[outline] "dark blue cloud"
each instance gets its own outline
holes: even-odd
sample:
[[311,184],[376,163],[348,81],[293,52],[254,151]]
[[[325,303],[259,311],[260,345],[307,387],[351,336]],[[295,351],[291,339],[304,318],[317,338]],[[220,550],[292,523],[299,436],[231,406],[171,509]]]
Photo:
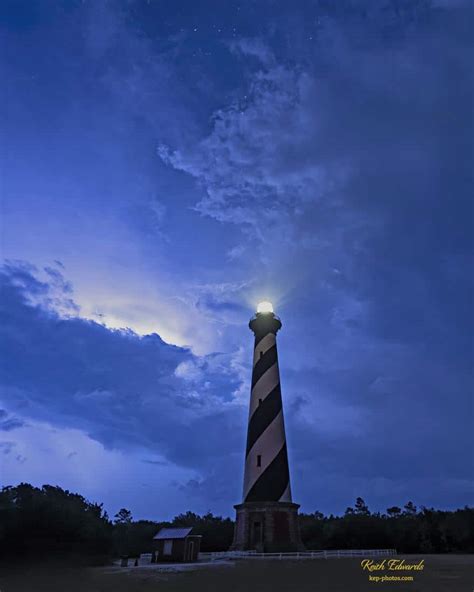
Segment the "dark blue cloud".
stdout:
[[[63,426],[80,428],[107,447],[129,450],[135,447],[144,447],[159,452],[175,463],[197,467],[211,462],[209,456],[220,456],[226,453],[218,444],[223,432],[236,421],[235,414],[231,414],[225,403],[239,385],[239,379],[232,370],[218,355],[198,359],[186,349],[167,344],[157,335],[139,336],[131,330],[111,330],[100,324],[74,316],[62,316],[44,304],[32,304],[29,299],[40,292],[48,303],[50,286],[35,278],[31,267],[8,265],[1,272],[1,339],[2,365],[1,372],[2,400],[8,408],[25,416]],[[0,429],[13,429],[21,425],[18,420],[7,419],[6,412],[2,410]],[[186,435],[190,429],[207,435],[190,449]],[[227,447],[235,443],[236,436],[227,441]],[[230,433],[240,433],[234,426]],[[69,297],[69,287],[64,292]]]
[[15,417],[11,417],[6,410],[0,408],[0,431],[9,431],[14,430],[26,424],[23,421]]

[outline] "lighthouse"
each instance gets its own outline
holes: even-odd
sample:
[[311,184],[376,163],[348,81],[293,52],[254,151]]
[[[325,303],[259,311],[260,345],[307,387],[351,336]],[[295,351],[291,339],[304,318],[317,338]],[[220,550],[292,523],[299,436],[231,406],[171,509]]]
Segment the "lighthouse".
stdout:
[[256,315],[248,323],[254,335],[253,364],[245,460],[243,492],[243,501],[235,506],[236,512],[236,520],[232,550],[255,550],[259,552],[295,551],[304,549],[300,537],[297,514],[299,505],[292,502],[291,488],[278,361],[276,337],[282,325],[281,320],[274,314],[271,302],[262,302],[258,306]]

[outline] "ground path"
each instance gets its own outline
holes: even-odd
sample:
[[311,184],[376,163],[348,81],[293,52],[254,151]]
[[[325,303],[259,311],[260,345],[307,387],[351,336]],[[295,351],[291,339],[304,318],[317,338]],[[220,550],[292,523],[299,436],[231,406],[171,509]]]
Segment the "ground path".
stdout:
[[[407,582],[383,582],[369,581],[369,575],[384,575],[380,573],[371,574],[361,569],[360,560],[352,558],[319,560],[240,560],[183,566],[175,565],[120,568],[116,566],[100,568],[53,568],[29,566],[23,569],[11,569],[0,574],[0,592],[318,592],[360,592],[384,590],[419,592],[471,592],[474,588],[474,555],[407,555],[402,557],[409,563],[415,563],[424,558],[424,571],[414,573],[414,580]],[[388,576],[396,572],[383,572]]]

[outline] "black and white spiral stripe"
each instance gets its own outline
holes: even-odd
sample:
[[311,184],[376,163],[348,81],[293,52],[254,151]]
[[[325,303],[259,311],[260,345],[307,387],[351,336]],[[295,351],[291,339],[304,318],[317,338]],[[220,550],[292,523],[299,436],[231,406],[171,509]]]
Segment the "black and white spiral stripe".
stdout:
[[275,332],[270,331],[263,335],[256,333],[248,429],[244,483],[244,502],[291,501],[291,495],[284,423]]

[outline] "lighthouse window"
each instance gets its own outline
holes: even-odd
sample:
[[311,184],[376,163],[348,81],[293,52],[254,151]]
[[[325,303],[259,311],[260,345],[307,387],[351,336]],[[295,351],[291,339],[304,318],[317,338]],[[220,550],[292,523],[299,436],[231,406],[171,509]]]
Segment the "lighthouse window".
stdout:
[[262,400],[260,397],[258,401],[259,403],[260,406],[262,404]]
[[263,353],[265,352],[261,351],[260,352],[260,359],[263,357]]
[[261,455],[257,455],[257,467],[261,467]]

